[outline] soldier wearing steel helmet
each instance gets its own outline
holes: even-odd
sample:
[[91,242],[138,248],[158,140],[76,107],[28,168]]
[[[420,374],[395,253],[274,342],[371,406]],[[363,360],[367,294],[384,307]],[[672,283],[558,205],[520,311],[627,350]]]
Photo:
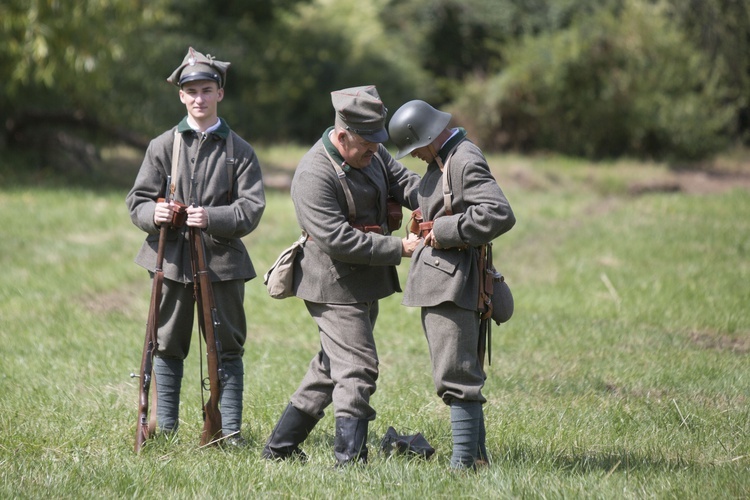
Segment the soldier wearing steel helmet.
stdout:
[[[218,105],[223,99],[226,74],[230,64],[201,53],[190,47],[182,62],[166,80],[179,88],[179,97],[188,114],[176,126],[151,140],[133,186],[126,199],[132,222],[148,235],[136,258],[136,263],[152,271],[157,255],[160,226],[170,220],[172,212],[164,200],[168,175],[174,188],[173,199],[188,205],[185,226],[169,230],[164,255],[164,288],[159,312],[158,345],[153,367],[156,381],[158,432],[169,435],[176,432],[179,424],[179,407],[184,361],[188,354],[193,330],[195,304],[187,227],[198,227],[204,231],[208,266],[219,317],[218,335],[225,378],[219,403],[226,445],[244,445],[241,429],[244,381],[243,356],[247,330],[244,302],[244,283],[256,276],[249,254],[241,239],[257,227],[265,208],[264,190],[259,162],[253,148],[230,128],[218,115]],[[179,160],[174,171],[172,162],[175,143]]]
[[[469,140],[464,128],[447,128],[452,115],[436,109],[420,99],[405,103],[395,112],[389,124],[390,139],[398,147],[397,160],[409,154],[429,164],[419,186],[419,204],[424,222],[422,233],[423,243],[414,252],[402,303],[407,306],[420,307],[423,327],[428,342],[437,394],[450,409],[453,446],[450,464],[453,469],[473,468],[478,464],[487,462],[483,405],[487,401],[481,392],[486,378],[476,352],[480,333],[480,315],[477,309],[480,277],[476,259],[477,247],[490,242],[513,227],[515,218],[507,199],[494,178],[480,149]],[[446,163],[448,167],[447,191],[443,185]]]

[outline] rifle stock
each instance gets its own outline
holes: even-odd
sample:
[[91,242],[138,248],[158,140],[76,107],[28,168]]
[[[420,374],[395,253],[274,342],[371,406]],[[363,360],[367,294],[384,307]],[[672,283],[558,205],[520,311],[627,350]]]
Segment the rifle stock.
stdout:
[[193,265],[195,298],[198,311],[199,325],[206,343],[207,366],[209,383],[209,399],[204,403],[203,410],[204,424],[200,440],[201,446],[213,443],[222,437],[222,420],[219,405],[224,377],[220,359],[221,346],[217,333],[220,325],[210,278],[206,261],[205,246],[201,229],[194,227],[190,227],[191,255]]

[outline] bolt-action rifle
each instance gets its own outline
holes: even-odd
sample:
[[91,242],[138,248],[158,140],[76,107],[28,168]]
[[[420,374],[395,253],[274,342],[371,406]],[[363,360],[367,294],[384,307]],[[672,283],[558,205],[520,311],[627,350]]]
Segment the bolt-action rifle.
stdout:
[[221,345],[218,338],[219,322],[213,291],[206,261],[206,253],[202,229],[195,227],[189,227],[189,233],[191,256],[194,278],[194,294],[198,312],[199,329],[202,333],[206,343],[207,368],[208,372],[208,388],[206,388],[206,380],[202,377],[202,390],[209,390],[209,399],[203,403],[204,426],[201,434],[200,443],[201,447],[212,443],[222,438],[222,421],[219,405],[224,378],[224,371],[220,361]]
[[[153,272],[152,289],[144,344],[139,377],[138,415],[134,451],[138,454],[145,441],[154,436],[156,427],[156,410],[157,402],[156,393],[154,390],[150,418],[149,414],[149,394],[153,373],[153,357],[158,348],[157,335],[159,324],[159,309],[161,300],[164,276],[162,268],[163,264],[165,247],[169,227],[185,219],[173,218],[172,224],[167,223],[161,224],[157,255],[156,267]],[[170,176],[168,176],[166,185],[164,201],[171,202],[173,195]],[[179,208],[174,211],[179,213]],[[182,210],[184,214],[184,204]]]

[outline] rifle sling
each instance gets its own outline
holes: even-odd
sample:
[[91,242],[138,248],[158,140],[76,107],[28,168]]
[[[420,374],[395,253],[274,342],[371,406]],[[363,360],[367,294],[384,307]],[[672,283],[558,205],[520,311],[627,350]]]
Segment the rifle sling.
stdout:
[[[234,181],[234,168],[236,164],[236,158],[234,158],[233,138],[231,129],[226,140],[226,156],[227,172],[229,188],[227,193],[228,203],[232,203],[232,197]],[[168,188],[170,191],[169,199],[172,199],[174,194],[178,169],[180,152],[182,139],[182,135],[175,128],[175,137],[173,143],[172,155],[171,174],[172,183]]]

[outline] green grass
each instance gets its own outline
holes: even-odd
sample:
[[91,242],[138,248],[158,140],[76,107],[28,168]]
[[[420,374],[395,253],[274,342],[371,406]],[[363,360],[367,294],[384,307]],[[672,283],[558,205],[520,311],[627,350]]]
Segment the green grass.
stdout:
[[[417,310],[400,306],[400,294],[383,301],[376,331],[382,373],[373,402],[379,415],[370,428],[371,464],[364,468],[333,470],[333,419],[330,411],[304,445],[310,463],[267,463],[259,458],[261,447],[319,345],[315,327],[299,299],[270,300],[259,278],[246,285],[249,337],[247,346],[244,433],[252,445],[241,453],[199,448],[200,402],[196,341],[186,366],[179,436],[175,442],[150,441],[140,456],[133,455],[137,386],[129,375],[139,367],[150,289],[147,273],[132,262],[144,236],[130,222],[123,200],[128,188],[79,189],[39,173],[4,178],[0,192],[0,269],[0,484],[1,498],[183,498],[262,497],[311,498],[494,498],[748,498],[750,486],[750,193],[737,189],[709,196],[661,193],[635,197],[626,194],[629,182],[665,175],[661,167],[618,164],[593,166],[557,158],[494,158],[497,177],[516,211],[518,226],[495,242],[495,260],[513,288],[517,309],[510,323],[493,329],[492,364],[488,369],[486,416],[492,467],[474,474],[449,474],[450,432],[447,409],[434,395],[426,346]],[[269,191],[267,209],[259,229],[245,240],[260,275],[298,234],[289,196]],[[390,424],[405,433],[422,432],[438,451],[430,462],[379,455],[378,442]],[[281,167],[295,164],[276,151]],[[409,268],[406,261],[399,269],[403,281]]]

